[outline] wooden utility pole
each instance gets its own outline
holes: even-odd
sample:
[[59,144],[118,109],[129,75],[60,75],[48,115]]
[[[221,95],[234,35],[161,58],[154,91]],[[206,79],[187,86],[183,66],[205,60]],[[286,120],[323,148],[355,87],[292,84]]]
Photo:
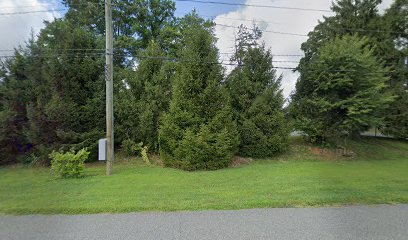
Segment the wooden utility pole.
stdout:
[[107,152],[106,175],[112,175],[112,170],[114,158],[114,146],[113,113],[113,39],[112,16],[112,9],[111,0],[105,0],[105,7],[106,37],[106,64],[105,68],[106,92],[106,128],[107,148]]

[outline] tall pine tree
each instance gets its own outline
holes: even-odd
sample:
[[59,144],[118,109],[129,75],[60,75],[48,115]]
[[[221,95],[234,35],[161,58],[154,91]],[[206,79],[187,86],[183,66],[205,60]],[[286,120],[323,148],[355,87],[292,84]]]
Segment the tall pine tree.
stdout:
[[237,123],[241,139],[239,149],[239,153],[244,156],[257,157],[269,157],[285,150],[287,146],[288,142],[289,129],[284,114],[283,109],[284,99],[280,87],[281,77],[278,77],[272,63],[272,54],[270,50],[266,49],[263,43],[259,44],[261,33],[255,25],[252,31],[241,25],[236,40],[236,51],[232,59],[238,66],[229,75],[226,81],[226,86],[230,94],[234,116]]
[[171,81],[174,70],[174,63],[166,62],[166,57],[164,52],[156,42],[151,41],[147,49],[139,56],[140,60],[136,70],[128,69],[124,69],[121,74],[123,78],[119,90],[116,95],[117,99],[115,108],[116,114],[116,129],[118,140],[130,139],[137,143],[141,142],[153,152],[158,152],[158,137],[159,121],[164,112],[168,111],[171,94]]
[[235,152],[238,142],[236,126],[232,120],[232,116],[229,104],[228,94],[221,85],[223,77],[223,68],[218,62],[218,51],[215,45],[216,40],[214,36],[213,23],[204,21],[194,13],[185,17],[189,24],[183,31],[183,48],[180,53],[180,58],[174,78],[173,89],[173,95],[170,105],[170,110],[165,116],[162,122],[159,136],[160,152],[166,166],[180,168],[186,170],[214,170],[228,166]]
[[408,138],[408,30],[408,0],[396,0],[386,12],[383,18],[383,24],[388,27],[389,35],[389,40],[394,48],[387,52],[390,57],[387,62],[393,63],[389,65],[392,71],[390,85],[391,83],[391,92],[396,96],[395,100],[384,112],[384,122],[380,129],[384,133],[395,137],[404,139]]

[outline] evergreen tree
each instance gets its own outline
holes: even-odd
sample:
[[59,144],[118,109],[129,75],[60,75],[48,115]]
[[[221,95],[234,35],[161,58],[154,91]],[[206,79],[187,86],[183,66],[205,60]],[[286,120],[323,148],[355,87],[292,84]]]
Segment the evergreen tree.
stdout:
[[[103,42],[99,40],[92,32],[88,32],[80,28],[73,27],[69,22],[63,19],[58,19],[51,23],[46,23],[46,27],[42,29],[36,41],[32,40],[27,45],[16,52],[15,57],[4,65],[6,73],[2,82],[3,88],[3,105],[8,117],[1,120],[6,124],[0,132],[6,132],[7,137],[2,137],[2,146],[8,146],[14,148],[13,153],[19,152],[27,155],[31,153],[36,154],[43,163],[48,163],[48,153],[55,149],[63,148],[67,149],[89,147],[95,157],[97,139],[103,134],[104,120],[104,103],[103,74],[103,58],[92,49],[100,48]],[[90,49],[90,51],[79,51],[75,49]]]
[[408,28],[408,20],[406,16],[408,16],[408,0],[396,0],[386,12],[383,18],[384,25],[388,27],[390,36],[389,39],[393,44],[394,48],[387,53],[392,54],[389,59],[393,61],[390,67],[392,72],[391,79],[391,91],[396,97],[394,102],[383,113],[385,119],[383,124],[379,129],[384,133],[399,138],[408,138],[408,63],[408,32],[406,31]]
[[14,59],[10,59],[3,62],[0,72],[0,151],[2,156],[0,160],[0,165],[8,163],[16,162],[20,156],[30,149],[24,135],[24,129],[27,125],[26,112],[26,106],[25,104],[29,98],[30,83],[22,70],[23,70],[27,63],[26,58],[17,51],[16,50]]
[[244,156],[259,157],[268,157],[283,151],[287,147],[289,131],[284,115],[283,110],[284,99],[280,87],[281,77],[277,77],[275,68],[273,70],[271,51],[266,49],[263,43],[259,44],[258,42],[261,36],[260,31],[255,26],[253,31],[249,31],[246,27],[240,26],[236,41],[236,51],[232,59],[238,66],[229,75],[226,81],[226,86],[231,97],[231,101],[235,119],[237,123],[241,139],[240,149],[239,153]]
[[166,58],[164,53],[156,42],[152,41],[144,52],[140,56],[141,61],[137,67],[136,71],[126,69],[121,88],[117,95],[116,109],[118,136],[121,140],[126,139],[130,139],[136,142],[141,142],[152,150],[158,152],[158,136],[159,120],[162,114],[168,110],[171,97],[171,78],[174,70],[173,63],[165,62]]
[[[105,109],[103,105],[104,101],[104,89],[103,58],[92,49],[103,48],[103,43],[91,32],[75,27],[68,21],[61,19],[48,24],[41,32],[36,43],[37,59],[41,61],[35,64],[42,66],[37,69],[28,69],[30,78],[35,87],[33,99],[29,104],[28,116],[29,124],[26,134],[33,145],[51,150],[63,147],[67,149],[89,147],[95,159],[96,149],[96,140],[103,135]],[[71,49],[91,49],[87,51],[77,51]]]
[[[322,47],[314,57],[310,60],[309,67],[302,80],[307,82],[310,87],[295,103],[297,111],[300,129],[304,131],[314,141],[334,140],[355,135],[379,123],[383,120],[375,113],[386,106],[393,98],[384,92],[388,79],[387,70],[374,56],[374,50],[369,47],[367,38],[361,39],[357,36],[346,36],[336,38]],[[298,82],[297,89],[301,86],[302,82]]]
[[218,52],[215,46],[213,23],[204,21],[194,13],[185,17],[190,24],[183,31],[183,48],[180,53],[181,58],[177,66],[173,84],[173,94],[169,112],[164,116],[159,133],[160,152],[166,166],[180,168],[186,170],[198,170],[202,169],[211,170],[222,168],[228,166],[235,152],[238,143],[236,126],[232,120],[232,116],[229,104],[228,94],[221,85],[223,77],[223,68],[218,62]]
[[[25,155],[33,153],[47,164],[48,154],[51,150],[88,147],[92,152],[91,159],[95,159],[97,139],[103,136],[105,127],[104,52],[104,34],[105,28],[103,11],[104,1],[96,0],[87,1],[79,0],[62,1],[70,8],[63,18],[47,23],[36,40],[32,40],[15,54],[15,58],[5,63],[0,82],[0,123],[0,148],[10,156],[5,161],[16,161],[18,154]],[[176,23],[174,15],[175,3],[168,0],[135,0],[115,3],[113,8],[115,48],[115,72],[114,79],[115,91],[130,97],[126,99],[119,94],[114,95],[128,104],[127,108],[117,107],[119,113],[115,119],[119,124],[118,137],[123,139],[127,136],[139,139],[157,150],[157,129],[160,113],[168,108],[171,90],[169,79],[173,71],[172,64],[163,64],[159,61],[162,66],[150,68],[151,64],[158,66],[151,61],[145,64],[144,70],[139,70],[141,76],[137,78],[131,64],[142,55],[135,48],[143,52],[152,39],[157,43],[151,54],[148,50],[142,54],[153,55],[160,54],[165,57],[168,52],[174,52],[174,45],[179,42],[174,40],[177,34]],[[125,77],[129,80],[136,79],[142,86],[131,93],[121,86]],[[121,115],[120,110],[126,111],[125,115]]]

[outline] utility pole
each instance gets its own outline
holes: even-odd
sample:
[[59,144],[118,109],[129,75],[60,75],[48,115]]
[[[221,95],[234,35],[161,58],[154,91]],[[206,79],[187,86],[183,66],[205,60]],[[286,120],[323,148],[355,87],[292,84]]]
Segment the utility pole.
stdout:
[[106,37],[106,64],[105,68],[106,96],[106,128],[107,148],[107,152],[106,175],[109,176],[112,174],[112,170],[114,158],[114,146],[113,113],[113,39],[112,16],[112,9],[111,0],[105,0],[105,7]]

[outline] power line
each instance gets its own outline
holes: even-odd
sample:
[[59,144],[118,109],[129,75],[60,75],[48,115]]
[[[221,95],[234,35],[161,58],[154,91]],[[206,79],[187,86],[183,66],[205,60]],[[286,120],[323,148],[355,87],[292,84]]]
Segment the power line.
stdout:
[[[218,16],[212,15],[208,15],[198,14],[198,16],[205,18],[206,18],[210,19],[214,21],[215,19],[216,18],[230,20],[241,21],[250,22],[254,23],[253,22],[267,23],[274,24],[280,24],[279,22],[275,22],[269,21],[250,19],[237,18],[221,17],[219,14]],[[185,15],[190,13],[192,12],[182,12],[177,11],[175,12],[176,14]]]
[[[352,28],[327,27],[330,29],[337,30],[342,30],[360,32],[384,33],[390,32],[388,33],[405,34],[405,32],[391,31],[378,30],[374,29]],[[0,13],[0,16],[13,15],[29,14],[33,13],[54,12],[59,12],[69,10],[69,8],[63,8],[59,9],[48,9],[44,10],[22,11],[18,12]],[[215,21],[215,18],[223,19],[240,21],[249,22],[255,22],[275,24],[280,25],[284,25],[279,23],[275,22],[261,20],[241,19],[216,16],[202,15],[198,15],[205,18],[212,18],[211,20]],[[279,34],[297,36],[308,37],[308,35],[304,34],[285,32],[264,30],[263,32],[267,32],[275,34]],[[43,4],[39,5],[35,5],[17,6],[22,8],[27,7],[35,7],[52,6],[52,5]],[[100,5],[97,3],[86,2],[88,3],[77,4],[73,4],[70,6],[82,6],[86,4]],[[216,24],[219,26],[229,27],[231,28],[235,26],[233,26],[222,24]],[[238,4],[231,3],[231,5],[236,5]],[[188,1],[186,0],[177,0],[180,1]],[[17,8],[15,7],[8,7],[11,8]],[[211,3],[210,1],[205,3]],[[185,12],[181,14],[186,14]]]
[[[288,35],[295,36],[308,37],[308,35],[295,33],[283,32],[277,31],[273,31],[265,30],[261,32],[266,32],[275,34]],[[217,26],[221,26],[226,27],[239,29],[239,27],[237,27],[229,25],[221,24],[217,24]],[[249,29],[252,30],[254,29]]]
[[334,11],[323,9],[301,8],[297,7],[288,7],[269,5],[262,5],[237,3],[221,2],[210,1],[194,0],[174,0],[177,2],[190,2],[208,4],[228,5],[231,6],[242,6],[249,7],[266,8],[279,9],[292,10],[305,11],[322,12],[326,12],[331,13]]
[[[71,56],[78,57],[95,57],[104,56],[106,52],[92,52],[88,53],[82,52],[70,52],[66,53],[54,53],[35,55],[30,56],[28,57],[40,58],[38,57],[49,56],[66,56],[73,57]],[[124,53],[120,54],[116,54],[113,56],[126,57],[136,58],[143,59],[149,59],[166,60],[178,62],[180,61],[184,61],[184,60],[176,58],[160,56],[136,56],[129,54]],[[272,62],[277,63],[299,63],[298,61],[274,60],[272,60]],[[14,58],[17,56],[13,55],[0,55],[0,58]],[[227,65],[227,63],[222,63],[223,65]],[[232,64],[235,65],[237,64]]]
[[[67,49],[61,48],[57,49],[52,49],[55,50],[63,52],[70,51],[75,51],[77,52],[82,51],[86,52],[87,51],[97,52],[101,52],[101,54],[105,52],[105,49],[101,48],[69,48]],[[273,57],[304,57],[304,55],[300,54],[272,54]],[[16,51],[16,49],[0,49],[0,52],[12,52]],[[219,52],[220,55],[233,55],[236,53],[232,52]],[[129,50],[132,51],[136,49],[126,49],[114,48],[115,51]]]
[[9,9],[26,8],[30,8],[47,7],[58,7],[58,5],[54,4],[37,4],[35,5],[26,5],[10,6],[1,6],[0,4],[0,9]]
[[4,13],[0,13],[0,16],[13,15],[29,14],[33,13],[37,13],[52,12],[59,12],[69,10],[66,8],[62,8],[64,9],[50,9],[42,10],[26,11],[14,12]]
[[[325,9],[302,8],[296,7],[287,7],[281,6],[267,5],[247,4],[223,2],[212,1],[192,0],[175,0],[173,1],[180,2],[190,2],[206,4],[228,5],[231,6],[245,6],[249,7],[268,8],[276,9],[293,10],[304,11],[323,12],[333,12],[333,11]],[[28,5],[18,6],[16,7],[27,8],[34,7],[47,6],[45,7],[57,6],[57,4],[49,4],[43,3],[45,4]],[[71,6],[95,5],[103,6],[105,4],[101,3],[85,2],[84,3],[72,4],[69,5]],[[1,6],[0,4],[0,8],[15,8],[15,6]],[[116,3],[112,3],[111,6],[115,6],[118,4]]]
[[261,20],[257,20],[253,19],[254,20],[246,19],[242,19],[232,18],[217,16],[210,16],[200,15],[198,16],[206,17],[210,17],[215,18],[213,19],[214,21],[215,19],[216,18],[221,19],[231,20],[240,21],[248,22],[255,23],[253,22],[266,23],[275,24],[279,24],[278,22],[274,22]]
[[[53,49],[53,50],[70,51],[105,51],[105,49],[89,48],[76,48],[68,49],[60,48],[58,49]],[[16,50],[14,49],[0,49],[0,52],[13,52]]]
[[[158,60],[169,61],[177,63],[181,63],[182,62],[187,63],[208,64],[218,64],[226,66],[245,66],[242,64],[234,63],[228,62],[230,63],[224,62],[201,62],[194,60],[182,59],[169,57],[159,56],[130,56],[135,58],[144,59],[149,59]],[[93,53],[88,56],[92,57],[102,57],[106,54],[104,53]],[[274,69],[280,69],[293,70],[296,68],[290,67],[277,67],[273,66]],[[7,55],[0,55],[0,58],[14,58],[17,56]],[[125,54],[115,54],[115,56],[120,56],[125,57],[131,55]],[[34,56],[30,56],[36,58],[41,57],[43,56],[35,55]],[[54,56],[58,56],[58,54],[54,54]],[[85,56],[87,55],[81,55],[83,56],[81,57]],[[77,58],[81,56],[76,56]]]
[[[204,62],[206,61],[201,62],[196,60],[183,59],[171,57],[159,56],[132,56],[128,54],[115,54],[115,56],[119,56],[126,57],[128,56],[141,59],[147,59],[160,60],[172,62],[177,63],[189,63],[202,64],[200,65],[206,64],[210,65],[213,64],[217,64],[225,66],[229,66],[244,67],[246,64],[241,64],[230,62],[225,62],[221,61],[221,62],[216,61],[212,62]],[[330,69],[326,72],[336,73],[343,72],[359,72],[362,70],[346,69]],[[286,70],[297,70],[297,67],[272,66],[273,69]],[[101,57],[105,55],[105,53],[91,53],[88,57]],[[295,63],[299,63],[294,61],[275,61],[275,63],[290,63],[288,62]],[[1,58],[14,58],[17,56],[8,55],[4,55],[0,57]],[[389,71],[374,71],[369,74],[376,73],[389,73]],[[309,71],[320,71],[320,69],[316,69],[310,68]],[[80,58],[77,53],[73,58]],[[30,56],[35,58],[38,57],[42,57],[37,55],[38,56]],[[56,57],[59,54],[55,54]],[[323,60],[319,62],[324,62]],[[81,56],[84,57],[84,55]],[[317,63],[317,61],[314,62]]]
[[[374,29],[354,28],[350,28],[332,27],[328,26],[327,28],[329,29],[336,30],[342,30],[360,32],[364,32],[385,33],[390,33],[403,34],[407,34],[404,32],[393,31],[379,30]],[[240,21],[251,22],[268,23],[276,25],[285,25],[277,22],[266,21],[262,20],[240,19],[224,17],[204,15],[198,14],[198,16],[205,18],[211,18],[212,21],[215,21],[216,18],[223,19]],[[293,33],[288,33],[274,32],[270,31],[273,33],[284,34],[299,36],[308,36],[308,35]],[[217,26],[218,25],[222,25],[223,24],[219,24],[215,22]],[[267,29],[266,31],[262,31],[264,32],[268,32]]]

